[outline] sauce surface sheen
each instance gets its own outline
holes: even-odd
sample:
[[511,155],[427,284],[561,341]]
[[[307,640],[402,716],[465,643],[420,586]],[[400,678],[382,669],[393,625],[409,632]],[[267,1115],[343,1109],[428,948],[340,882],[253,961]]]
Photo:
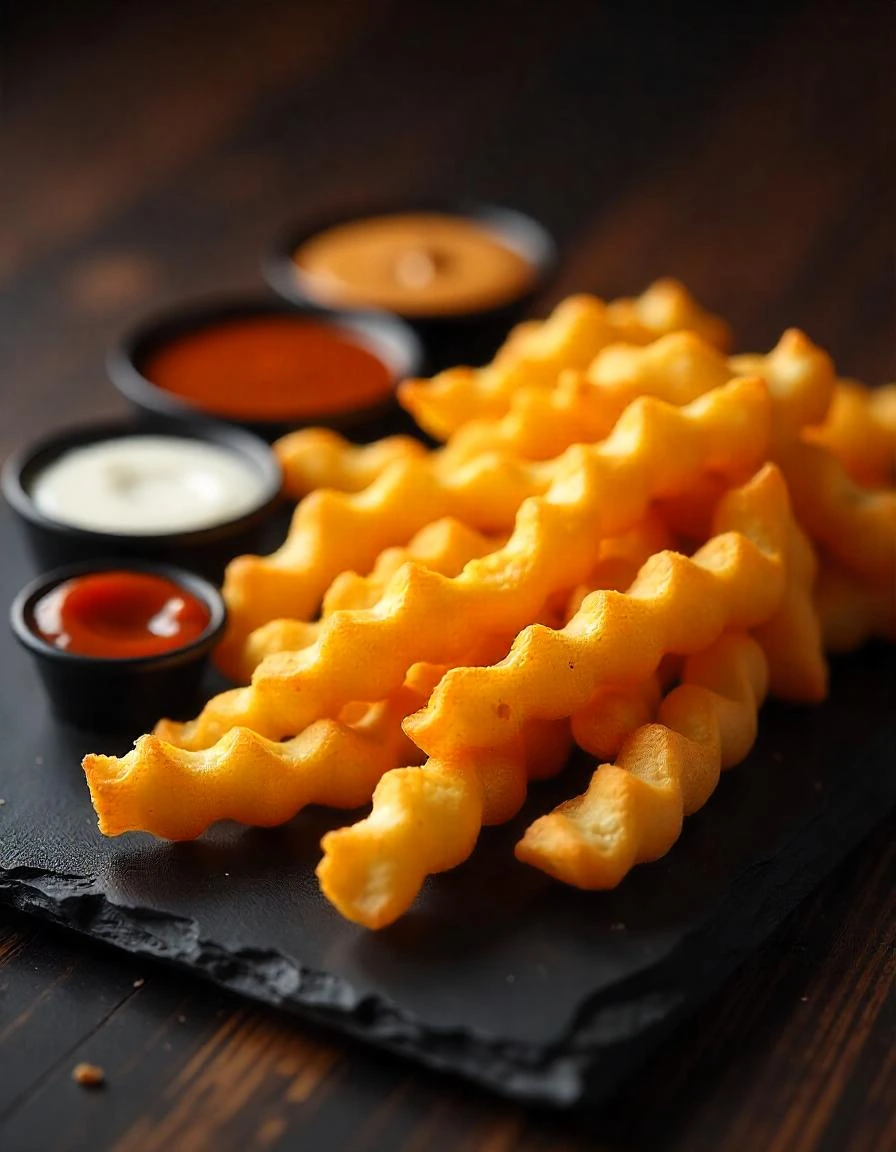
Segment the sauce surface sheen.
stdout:
[[140,367],[143,374],[158,387],[177,396],[201,410],[240,420],[302,420],[371,406],[387,399],[394,383],[389,367],[347,332],[332,325],[285,316],[253,316],[225,321],[183,334],[155,350]]
[[33,606],[34,631],[54,647],[80,655],[112,659],[151,656],[181,648],[199,637],[211,621],[209,609],[202,601],[171,580],[151,574],[113,569],[67,580],[43,595]]
[[533,264],[501,238],[500,233],[464,217],[433,213],[410,213],[364,218],[327,229],[301,244],[293,254],[293,261],[304,288],[312,298],[332,304],[386,308],[408,316],[464,314],[499,306],[523,295],[531,286],[537,274]]
[[242,516],[261,504],[265,486],[260,474],[236,453],[208,442],[180,437],[135,435],[101,441],[67,451],[38,474],[30,489],[37,510],[58,521],[77,528],[128,535],[155,535],[203,529]]

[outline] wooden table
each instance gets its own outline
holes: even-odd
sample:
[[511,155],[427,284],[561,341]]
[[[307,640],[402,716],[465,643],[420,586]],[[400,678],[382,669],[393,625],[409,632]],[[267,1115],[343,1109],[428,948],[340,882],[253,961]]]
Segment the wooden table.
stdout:
[[[885,4],[771,2],[738,7],[679,4],[652,18],[622,3],[468,4],[182,0],[178,5],[44,2],[8,8],[3,25],[0,156],[0,455],[52,425],[113,413],[122,407],[103,376],[102,351],[113,336],[146,311],[207,290],[258,286],[257,256],[283,222],[330,206],[374,197],[469,193],[515,204],[544,219],[567,248],[567,259],[552,296],[583,288],[610,295],[635,291],[660,273],[681,276],[703,302],[732,318],[740,347],[768,348],[785,325],[799,325],[831,349],[843,373],[878,382],[894,373],[892,163],[894,9]],[[532,1113],[243,1003],[218,990],[5,912],[0,918],[0,1148],[6,1149],[447,1149],[880,1149],[896,1147],[896,836],[890,819],[608,1107],[582,1123]],[[104,1066],[108,1084],[95,1092],[74,1085],[70,1069],[81,1059]]]

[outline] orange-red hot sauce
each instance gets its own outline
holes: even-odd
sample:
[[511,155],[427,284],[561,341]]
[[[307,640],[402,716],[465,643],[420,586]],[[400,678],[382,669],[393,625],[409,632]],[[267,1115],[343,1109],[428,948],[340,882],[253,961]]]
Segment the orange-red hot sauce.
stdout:
[[80,655],[116,659],[150,656],[180,648],[197,639],[209,624],[210,614],[207,605],[173,581],[152,574],[112,569],[74,578],[51,589],[33,606],[34,629],[42,638],[56,647]]
[[283,316],[251,316],[223,321],[176,337],[150,355],[140,370],[158,387],[209,413],[241,420],[271,420],[310,419],[374,405],[388,398],[393,382],[389,368],[369,350],[336,327],[306,319]]

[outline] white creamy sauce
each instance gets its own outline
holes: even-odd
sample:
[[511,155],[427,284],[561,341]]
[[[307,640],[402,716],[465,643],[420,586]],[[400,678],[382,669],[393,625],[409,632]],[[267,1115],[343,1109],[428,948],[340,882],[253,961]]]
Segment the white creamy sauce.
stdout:
[[42,514],[71,526],[98,531],[126,534],[154,535],[205,528],[244,515],[259,504],[265,486],[261,476],[242,458],[222,447],[202,441],[168,436],[138,435],[103,441],[68,451],[40,472],[30,489],[33,501]]

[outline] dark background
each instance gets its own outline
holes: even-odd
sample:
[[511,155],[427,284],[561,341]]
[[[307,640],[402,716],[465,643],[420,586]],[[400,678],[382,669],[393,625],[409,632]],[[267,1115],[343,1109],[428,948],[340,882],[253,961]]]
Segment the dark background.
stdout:
[[883,3],[638,4],[634,3],[397,3],[380,0],[94,3],[7,3],[3,32],[3,105],[0,195],[0,326],[4,428],[29,436],[47,423],[37,397],[63,419],[111,410],[117,403],[101,382],[103,348],[122,327],[148,310],[194,293],[258,283],[258,256],[285,222],[343,203],[432,192],[490,197],[532,212],[556,232],[569,257],[554,295],[585,287],[607,295],[638,290],[659,274],[679,274],[700,298],[732,318],[740,347],[768,348],[787,324],[802,326],[833,352],[844,371],[874,380],[892,372],[893,264],[887,253],[896,180],[886,140],[893,124],[893,5]]
[[[259,287],[258,256],[283,224],[326,208],[394,196],[467,195],[506,201],[539,217],[557,234],[567,257],[550,299],[580,288],[608,296],[637,291],[658,275],[680,275],[701,301],[731,319],[739,348],[766,349],[787,325],[798,325],[833,352],[842,373],[879,383],[896,375],[893,239],[896,10],[890,3],[796,2],[726,4],[326,2],[0,2],[0,457],[50,426],[121,410],[102,368],[107,343],[147,311],[217,288]],[[0,923],[0,1146],[27,1147],[52,1129],[55,1147],[285,1147],[517,1148],[647,1147],[884,1148],[894,1133],[894,828],[890,822],[584,1135],[336,1042],[190,982],[141,968],[43,927],[4,915]],[[69,1082],[77,1058],[117,1065],[109,1091],[91,1097]]]

